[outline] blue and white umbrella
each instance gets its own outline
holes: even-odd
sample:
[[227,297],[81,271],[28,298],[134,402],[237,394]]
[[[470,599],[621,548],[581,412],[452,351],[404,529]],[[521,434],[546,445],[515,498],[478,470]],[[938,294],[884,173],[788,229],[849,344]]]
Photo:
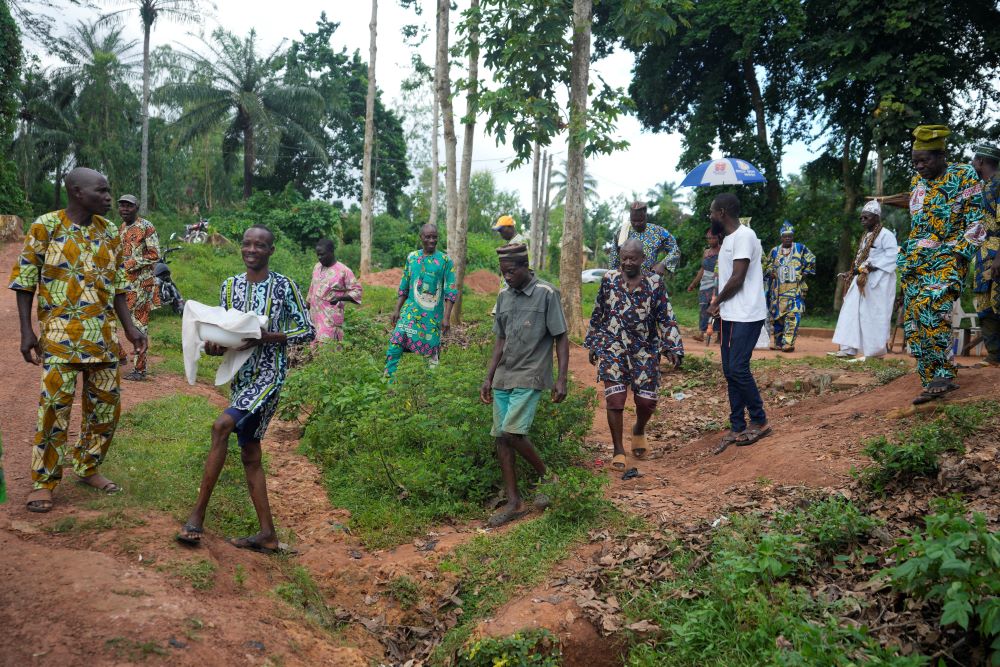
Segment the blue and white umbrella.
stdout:
[[738,158],[727,157],[719,159],[707,161],[694,168],[682,181],[681,186],[694,187],[728,185],[739,185],[755,183],[762,183],[766,180],[759,170],[750,163]]

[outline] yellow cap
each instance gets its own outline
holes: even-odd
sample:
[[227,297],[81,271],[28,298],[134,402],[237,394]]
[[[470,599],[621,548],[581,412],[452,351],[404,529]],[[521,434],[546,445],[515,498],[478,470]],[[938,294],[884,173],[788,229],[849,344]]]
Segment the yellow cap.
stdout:
[[499,217],[496,223],[492,228],[494,230],[498,230],[503,227],[512,227],[516,226],[515,221],[512,216],[508,215],[504,215]]

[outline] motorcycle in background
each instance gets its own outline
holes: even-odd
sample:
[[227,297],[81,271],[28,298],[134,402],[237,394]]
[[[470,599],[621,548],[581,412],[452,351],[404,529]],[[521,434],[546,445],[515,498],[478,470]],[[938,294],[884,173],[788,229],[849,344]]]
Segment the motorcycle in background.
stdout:
[[[181,247],[165,248],[161,253],[160,259],[154,266],[153,272],[155,284],[154,288],[159,295],[162,306],[171,308],[174,313],[179,315],[183,313],[184,305],[184,300],[172,279],[170,269],[168,265],[168,255]],[[171,239],[175,236],[171,235]]]
[[196,223],[185,226],[185,235],[183,239],[184,242],[198,244],[205,243],[208,239],[207,229],[209,224],[209,220],[203,218]]

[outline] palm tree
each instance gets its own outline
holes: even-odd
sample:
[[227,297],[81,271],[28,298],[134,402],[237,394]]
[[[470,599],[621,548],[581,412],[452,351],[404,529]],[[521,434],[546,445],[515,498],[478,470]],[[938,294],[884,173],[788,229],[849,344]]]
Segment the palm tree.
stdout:
[[683,196],[679,191],[679,186],[670,181],[666,181],[657,184],[647,192],[647,197],[653,202],[660,206],[679,206]]
[[77,92],[70,76],[57,74],[51,75],[46,71],[28,70],[19,91],[18,131],[13,146],[13,152],[22,180],[22,188],[29,194],[40,173],[54,172],[54,208],[61,207],[61,184],[68,160],[72,155],[75,136],[79,125],[79,119],[76,103]]
[[295,139],[317,159],[327,162],[325,150],[317,135],[320,131],[319,116],[324,106],[323,98],[312,87],[282,83],[280,45],[263,57],[257,53],[256,31],[252,30],[244,40],[220,28],[212,32],[212,42],[202,40],[208,56],[189,50],[180,52],[180,56],[192,65],[192,71],[187,80],[167,83],[156,91],[156,98],[180,106],[183,112],[177,122],[180,129],[179,141],[183,142],[208,134],[224,124],[223,152],[226,158],[232,158],[241,144],[243,151],[243,197],[248,199],[252,192],[254,173],[258,160],[264,166],[273,163],[282,133]]
[[142,129],[140,175],[140,213],[146,213],[148,201],[149,108],[150,90],[150,38],[152,29],[157,19],[162,18],[182,23],[199,23],[203,15],[200,0],[117,0],[117,4],[125,6],[123,8],[105,15],[104,20],[116,21],[128,14],[137,13],[143,25],[143,53],[142,72],[143,82],[141,104]]
[[[562,161],[562,168],[552,170],[549,185],[550,190],[555,190],[555,195],[553,205],[558,206],[564,202],[567,194],[567,160]],[[584,199],[587,204],[595,204],[599,199],[599,195],[597,191],[597,180],[591,175],[584,170]]]

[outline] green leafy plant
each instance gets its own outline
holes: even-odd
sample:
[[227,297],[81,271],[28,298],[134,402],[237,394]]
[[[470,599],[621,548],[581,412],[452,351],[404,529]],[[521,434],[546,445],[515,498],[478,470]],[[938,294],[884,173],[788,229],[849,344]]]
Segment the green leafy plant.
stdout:
[[998,406],[996,402],[985,402],[980,404],[948,406],[944,408],[943,415],[928,422],[918,424],[907,431],[899,433],[891,440],[883,435],[867,441],[864,451],[874,463],[860,472],[861,481],[877,492],[884,492],[893,482],[903,482],[916,477],[933,475],[939,470],[940,454],[950,451],[964,452],[963,439],[974,433],[986,418],[996,413]]
[[990,648],[992,665],[1000,665],[1000,533],[989,529],[986,517],[978,512],[967,518],[965,505],[958,498],[942,498],[931,501],[932,513],[924,518],[924,530],[915,530],[892,551],[899,564],[882,571],[894,588],[941,605],[941,625],[956,624],[964,630],[975,629]]
[[841,496],[833,496],[811,503],[807,506],[788,513],[780,513],[775,519],[776,526],[781,530],[798,532],[819,555],[825,558],[831,557],[845,548],[860,541],[882,522],[877,519],[865,514],[852,502]]
[[597,475],[581,468],[567,468],[560,473],[558,483],[541,484],[537,492],[546,494],[552,502],[547,512],[555,522],[574,523],[591,521],[601,513],[611,507],[609,502],[604,498],[603,491],[609,480],[605,475]]
[[459,664],[468,667],[557,667],[561,664],[561,653],[558,638],[546,630],[532,630],[500,638],[487,637],[468,642],[459,652]]
[[419,585],[410,577],[403,575],[395,578],[389,583],[389,591],[392,596],[403,610],[413,607],[420,600],[421,594]]

